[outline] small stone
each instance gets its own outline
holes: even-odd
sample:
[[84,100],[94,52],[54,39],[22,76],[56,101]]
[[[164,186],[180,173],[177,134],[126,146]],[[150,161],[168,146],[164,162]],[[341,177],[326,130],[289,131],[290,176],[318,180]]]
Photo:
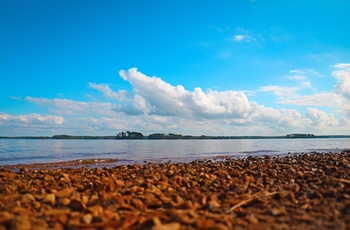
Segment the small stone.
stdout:
[[53,206],[56,202],[56,199],[54,194],[47,194],[43,201],[43,202],[48,203],[49,203]]
[[73,210],[71,211],[81,211],[85,209],[85,205],[86,204],[82,203],[82,201],[75,199],[71,200],[71,201],[68,206]]
[[72,201],[70,199],[65,197],[66,198],[62,198],[61,200],[61,204],[63,204],[65,206],[70,205],[68,204]]
[[21,199],[21,203],[26,204],[31,202],[35,202],[36,200],[32,194],[31,193],[27,193],[23,195]]
[[21,173],[26,172],[29,170],[28,167],[21,167],[20,170]]
[[251,215],[247,217],[248,221],[252,224],[257,225],[259,222],[258,218],[254,215]]
[[196,227],[199,229],[211,229],[215,227],[216,223],[214,220],[210,219],[206,219],[204,220],[200,220],[196,221]]
[[17,217],[13,220],[12,220],[10,229],[19,230],[28,230],[32,229],[32,225],[27,216],[20,216],[22,217]]
[[297,171],[297,175],[298,173],[299,177],[303,177],[304,175],[304,173],[300,171]]
[[93,218],[93,216],[92,215],[88,213],[88,214],[83,215],[81,221],[86,224],[90,224]]
[[57,192],[55,195],[57,197],[63,198],[64,197],[69,197],[71,195],[72,191],[72,189],[68,188],[64,188],[66,189],[63,189]]
[[165,224],[164,224],[157,226],[157,225],[152,227],[152,230],[179,230],[181,228],[181,224],[177,222],[173,222]]

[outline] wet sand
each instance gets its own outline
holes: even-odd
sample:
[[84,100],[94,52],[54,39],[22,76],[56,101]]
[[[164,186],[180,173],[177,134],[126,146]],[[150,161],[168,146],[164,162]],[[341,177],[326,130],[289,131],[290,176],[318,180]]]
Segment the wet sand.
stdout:
[[[225,158],[195,161],[188,163],[148,163],[108,167],[87,161],[82,165],[77,162],[72,165],[67,164],[44,167],[40,165],[23,165],[15,172],[12,168],[0,167],[0,229],[153,229],[350,229],[350,150],[339,153],[318,153],[295,155],[280,157],[251,157],[240,159]],[[105,163],[116,163],[111,159]]]

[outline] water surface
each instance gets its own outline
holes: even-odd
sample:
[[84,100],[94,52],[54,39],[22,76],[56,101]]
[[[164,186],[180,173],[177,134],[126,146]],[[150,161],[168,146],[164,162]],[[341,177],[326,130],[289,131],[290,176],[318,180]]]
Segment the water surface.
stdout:
[[199,159],[216,157],[220,156],[245,157],[252,155],[285,155],[289,153],[293,153],[310,152],[314,151],[321,152],[339,151],[350,148],[350,139],[346,138],[316,138],[314,139],[241,139],[219,140],[56,140],[46,139],[42,140],[34,139],[0,139],[0,165],[7,165],[41,163],[58,162],[82,159],[99,159],[112,158],[122,162],[129,163],[148,161],[156,162],[165,161],[170,161],[181,162]]

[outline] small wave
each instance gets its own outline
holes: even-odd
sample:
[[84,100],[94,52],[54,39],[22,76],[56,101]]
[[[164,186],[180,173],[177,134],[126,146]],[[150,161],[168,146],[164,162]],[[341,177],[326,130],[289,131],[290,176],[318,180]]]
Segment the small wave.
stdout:
[[306,149],[307,151],[318,152],[340,152],[344,150],[343,148],[327,148],[329,149],[324,148],[320,148],[318,149],[315,148],[311,149]]
[[275,153],[280,151],[274,150],[255,150],[253,151],[244,151],[239,153],[248,153],[252,154],[263,153]]

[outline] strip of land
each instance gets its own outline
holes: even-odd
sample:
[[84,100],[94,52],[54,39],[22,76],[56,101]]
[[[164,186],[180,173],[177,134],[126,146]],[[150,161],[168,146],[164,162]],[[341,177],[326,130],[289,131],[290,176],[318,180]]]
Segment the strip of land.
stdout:
[[153,134],[146,136],[144,136],[140,133],[136,133],[140,135],[110,136],[81,136],[65,135],[43,136],[12,136],[14,137],[6,136],[0,136],[0,139],[39,139],[43,140],[47,139],[60,140],[192,140],[225,139],[289,139],[293,138],[295,139],[306,138],[310,139],[311,138],[350,138],[350,135],[324,135],[302,134],[290,134],[283,136],[210,136],[204,135],[198,136],[175,134],[165,134],[161,133]]
[[225,158],[218,160],[202,160],[189,163],[150,163],[141,165],[137,164],[112,167],[45,168],[33,169],[23,166],[17,173],[10,169],[0,168],[0,229],[171,229],[350,229],[350,150],[345,150],[340,153],[318,153],[294,155],[279,157],[250,157],[242,159]]

